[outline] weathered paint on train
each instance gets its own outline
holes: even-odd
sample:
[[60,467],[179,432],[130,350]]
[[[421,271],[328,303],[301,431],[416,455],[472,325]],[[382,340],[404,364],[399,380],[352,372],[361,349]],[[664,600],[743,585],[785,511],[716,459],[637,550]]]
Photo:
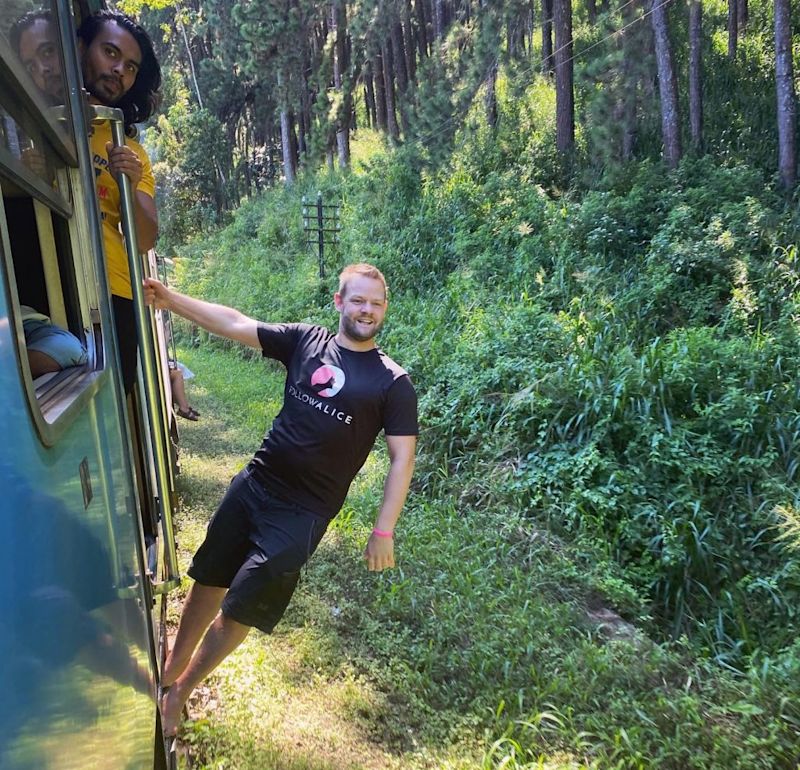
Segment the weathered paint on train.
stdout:
[[[17,356],[8,323],[8,307],[0,305],[0,388],[4,425],[0,453],[3,484],[0,500],[3,535],[0,541],[0,604],[3,616],[0,645],[3,674],[0,701],[0,768],[152,768],[155,737],[155,664],[143,574],[139,527],[117,405],[116,383],[110,375],[54,447],[44,447],[38,438],[18,375]],[[87,459],[92,499],[85,505],[79,463]]]
[[[153,535],[146,536],[135,483],[124,398],[119,377],[115,374],[114,341],[107,290],[99,247],[99,225],[96,214],[70,223],[71,233],[79,229],[89,253],[76,254],[76,273],[94,287],[80,296],[94,301],[82,311],[102,330],[104,363],[83,380],[82,390],[45,435],[41,428],[43,419],[22,364],[24,349],[14,277],[9,275],[11,222],[6,221],[5,202],[0,207],[0,554],[0,768],[7,770],[162,768],[170,766],[158,728],[157,689],[164,597],[154,594],[147,566]],[[79,198],[93,201],[93,169],[87,166],[88,152],[80,151],[78,168],[69,170],[74,200],[73,219],[85,213]],[[0,100],[6,93],[8,68],[0,68]],[[9,179],[0,153],[0,187]],[[77,82],[75,62],[67,76]],[[70,14],[61,6],[61,18]]]

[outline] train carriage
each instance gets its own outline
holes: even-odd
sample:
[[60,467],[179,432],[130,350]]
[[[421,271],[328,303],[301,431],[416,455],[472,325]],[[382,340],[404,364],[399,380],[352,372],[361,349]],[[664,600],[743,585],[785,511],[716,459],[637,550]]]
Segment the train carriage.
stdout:
[[[9,32],[22,13],[43,8],[25,0],[9,0],[0,11],[0,424],[0,510],[3,530],[0,543],[0,766],[9,770],[59,768],[166,768],[175,763],[161,737],[157,704],[158,673],[164,657],[166,593],[178,583],[171,518],[174,501],[174,445],[161,319],[138,303],[137,316],[142,355],[137,397],[126,402],[119,369],[92,164],[86,139],[93,119],[108,118],[122,131],[119,113],[89,106],[82,91],[75,35],[76,25],[100,3],[49,0],[42,6],[55,30],[53,55],[60,84],[44,93],[16,54]],[[29,307],[81,340],[87,351],[85,362],[43,375],[33,371],[23,322]],[[125,232],[135,285],[149,262],[138,256],[130,217]]]

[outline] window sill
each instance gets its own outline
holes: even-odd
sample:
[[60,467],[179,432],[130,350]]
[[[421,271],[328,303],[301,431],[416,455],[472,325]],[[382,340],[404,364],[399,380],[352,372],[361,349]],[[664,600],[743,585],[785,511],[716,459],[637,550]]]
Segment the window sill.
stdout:
[[78,411],[86,400],[94,394],[99,386],[98,380],[103,376],[103,371],[93,369],[88,365],[67,368],[59,372],[46,374],[33,380],[35,398],[40,410],[42,420],[39,424],[40,432],[46,444],[52,444],[56,438],[54,431],[60,434],[71,420],[62,420],[71,412]]

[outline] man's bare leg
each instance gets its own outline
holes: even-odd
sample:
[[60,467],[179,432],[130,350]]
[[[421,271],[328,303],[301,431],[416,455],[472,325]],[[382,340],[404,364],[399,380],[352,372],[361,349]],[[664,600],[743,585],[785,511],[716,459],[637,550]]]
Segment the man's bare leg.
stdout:
[[28,350],[27,354],[32,377],[36,378],[46,373],[57,372],[62,369],[61,365],[54,359],[50,356],[37,350]]
[[161,681],[162,688],[171,686],[187,666],[200,640],[218,613],[227,589],[213,586],[206,586],[195,582],[190,589],[183,607],[178,629],[172,648],[167,657]]
[[243,642],[250,630],[249,626],[244,625],[228,617],[223,613],[219,613],[209,627],[200,645],[183,672],[164,694],[161,703],[162,727],[165,736],[171,736],[176,734],[184,704],[195,687],[204,679],[232,652]]

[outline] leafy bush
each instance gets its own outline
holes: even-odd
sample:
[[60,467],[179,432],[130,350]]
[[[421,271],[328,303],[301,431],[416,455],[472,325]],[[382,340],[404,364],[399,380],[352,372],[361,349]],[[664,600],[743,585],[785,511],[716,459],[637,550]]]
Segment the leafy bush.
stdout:
[[[759,170],[739,164],[687,159],[674,173],[648,161],[608,175],[591,191],[566,193],[527,165],[536,142],[518,132],[501,133],[494,153],[481,154],[482,133],[475,132],[444,168],[425,171],[411,150],[363,161],[364,174],[310,180],[343,199],[343,246],[338,259],[375,261],[392,286],[391,310],[381,344],[410,371],[420,394],[422,433],[412,515],[403,526],[418,561],[384,584],[374,604],[363,583],[348,584],[347,628],[369,642],[365,663],[434,742],[487,730],[486,767],[534,767],[548,751],[597,767],[790,767],[797,744],[797,610],[800,591],[800,559],[779,536],[777,510],[797,510],[800,445],[800,307],[795,220]],[[179,281],[194,293],[235,305],[258,317],[333,322],[328,303],[333,280],[318,281],[315,260],[303,251],[298,192],[269,195],[242,206],[230,228],[184,247]],[[584,607],[597,598],[640,626],[636,641],[608,642],[585,619]],[[322,594],[342,565],[333,558],[321,566],[316,589]],[[373,499],[342,514],[343,537],[357,510],[375,508]],[[532,106],[504,104],[523,123]]]
[[[408,218],[371,208],[366,241],[384,226],[392,246],[382,254],[383,266],[402,275],[400,287],[429,300],[402,319],[415,327],[407,354],[420,389],[425,428],[421,477],[437,492],[457,487],[460,500],[491,499],[510,503],[559,532],[590,541],[600,552],[622,564],[635,590],[650,595],[654,615],[666,635],[701,629],[711,650],[728,661],[762,647],[775,650],[787,643],[799,588],[797,566],[773,540],[773,507],[794,500],[798,427],[798,336],[784,304],[798,293],[794,250],[779,248],[793,225],[760,173],[743,166],[716,166],[707,158],[687,162],[669,176],[658,166],[643,163],[623,180],[612,175],[603,189],[572,200],[555,200],[535,185],[521,186],[511,173],[490,171],[465,148],[463,164],[458,157],[434,181],[419,178],[417,207],[408,205],[413,188],[404,187],[402,207]],[[495,485],[476,477],[492,461],[502,469]],[[361,194],[355,178],[349,184],[353,212]],[[446,344],[432,339],[437,327],[449,330]],[[430,340],[424,352],[415,341]]]

